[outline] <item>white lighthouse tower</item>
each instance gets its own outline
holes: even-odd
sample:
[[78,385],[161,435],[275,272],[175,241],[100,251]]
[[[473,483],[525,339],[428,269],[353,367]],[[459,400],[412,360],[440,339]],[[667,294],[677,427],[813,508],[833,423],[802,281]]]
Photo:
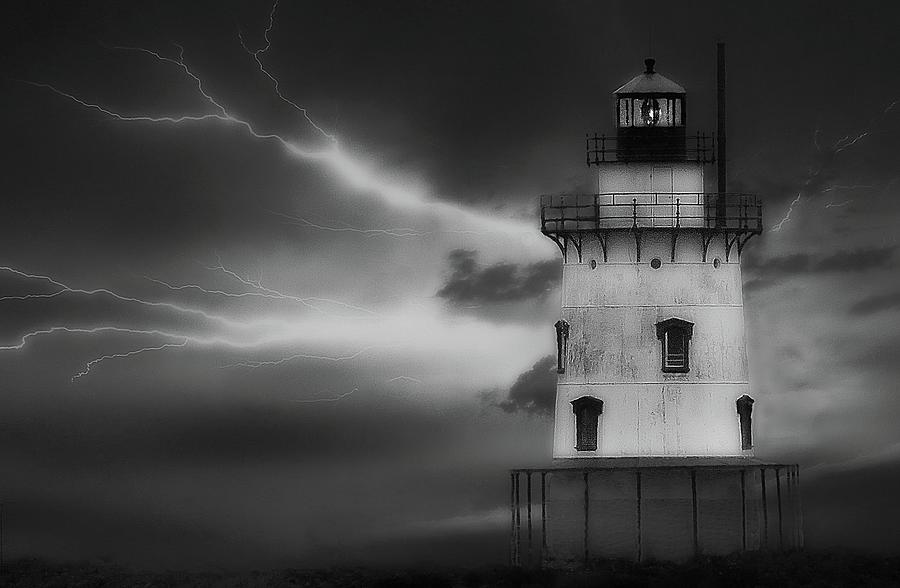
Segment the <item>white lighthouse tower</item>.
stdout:
[[[762,232],[762,208],[755,195],[726,192],[724,173],[724,49],[720,47],[719,146],[718,190],[708,190],[707,167],[717,160],[714,137],[686,132],[688,114],[686,89],[656,71],[654,59],[646,59],[644,71],[614,91],[615,136],[593,134],[586,139],[587,166],[596,171],[596,194],[543,196],[541,202],[541,231],[559,246],[563,260],[561,306],[556,328],[558,382],[556,394],[552,468],[514,470],[512,478],[512,553],[517,564],[538,553],[544,563],[584,561],[599,557],[682,559],[698,554],[800,545],[798,469],[793,465],[763,463],[753,459],[752,399],[745,338],[740,260],[746,241]],[[540,498],[540,530],[534,530],[532,509]]]
[[646,59],[646,70],[616,91],[616,138],[588,138],[589,164],[598,166],[598,194],[590,197],[555,196],[543,199],[542,231],[559,244],[564,256],[560,328],[569,330],[559,366],[553,457],[558,458],[703,456],[742,456],[751,449],[742,439],[737,400],[750,394],[743,320],[740,254],[746,240],[761,231],[760,206],[751,195],[706,193],[703,166],[713,161],[713,139],[702,136],[685,137],[686,93],[681,86],[656,72],[653,59]]

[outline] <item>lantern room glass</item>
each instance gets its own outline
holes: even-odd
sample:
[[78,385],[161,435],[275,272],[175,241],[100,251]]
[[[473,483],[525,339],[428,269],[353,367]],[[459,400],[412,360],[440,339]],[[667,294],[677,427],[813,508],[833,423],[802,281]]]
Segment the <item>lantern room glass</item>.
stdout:
[[[617,102],[618,118],[618,127],[636,127],[640,128],[653,127],[676,127],[683,126],[683,102],[681,97],[651,96],[637,96],[635,97],[619,98]],[[652,119],[647,117],[648,110],[652,110],[653,114]]]

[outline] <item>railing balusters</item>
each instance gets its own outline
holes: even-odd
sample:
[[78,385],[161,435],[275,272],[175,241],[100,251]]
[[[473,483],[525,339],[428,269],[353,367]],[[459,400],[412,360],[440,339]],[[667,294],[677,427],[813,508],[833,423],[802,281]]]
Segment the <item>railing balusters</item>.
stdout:
[[[682,228],[713,229],[735,233],[759,234],[762,230],[762,203],[753,195],[738,193],[671,192],[627,192],[567,195],[546,195],[541,197],[540,223],[544,233],[573,233],[613,228],[674,227]],[[660,210],[661,205],[671,207],[665,210]],[[632,223],[627,224],[630,215]],[[685,205],[682,211],[682,199]]]

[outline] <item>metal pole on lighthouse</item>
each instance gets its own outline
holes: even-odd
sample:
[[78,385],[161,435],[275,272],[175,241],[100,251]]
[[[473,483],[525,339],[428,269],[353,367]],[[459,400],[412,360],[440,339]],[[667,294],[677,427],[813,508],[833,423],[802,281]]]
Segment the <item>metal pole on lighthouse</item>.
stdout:
[[717,203],[716,210],[717,224],[726,225],[726,202],[725,195],[727,191],[726,127],[726,71],[725,48],[724,42],[717,42],[717,156],[716,160],[717,172]]

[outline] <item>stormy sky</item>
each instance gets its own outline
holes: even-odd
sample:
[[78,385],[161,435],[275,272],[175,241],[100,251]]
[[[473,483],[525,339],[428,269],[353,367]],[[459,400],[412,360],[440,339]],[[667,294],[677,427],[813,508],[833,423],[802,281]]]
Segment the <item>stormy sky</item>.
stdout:
[[638,73],[651,49],[659,71],[688,89],[689,132],[715,130],[715,41],[727,42],[729,77],[729,188],[763,197],[767,230],[744,250],[745,303],[760,458],[798,461],[803,467],[808,544],[896,551],[900,510],[890,499],[900,487],[900,290],[897,227],[900,214],[900,79],[895,72],[900,49],[893,3],[614,3],[308,2],[282,0],[275,11],[264,2],[30,2],[7,8],[3,24],[0,195],[0,480],[6,554],[107,559],[144,566],[217,567],[375,562],[503,561],[507,468],[550,461],[554,334],[559,302],[560,252],[537,229],[537,196],[544,193],[592,192],[593,172],[583,164],[583,133],[612,130],[612,90]]

